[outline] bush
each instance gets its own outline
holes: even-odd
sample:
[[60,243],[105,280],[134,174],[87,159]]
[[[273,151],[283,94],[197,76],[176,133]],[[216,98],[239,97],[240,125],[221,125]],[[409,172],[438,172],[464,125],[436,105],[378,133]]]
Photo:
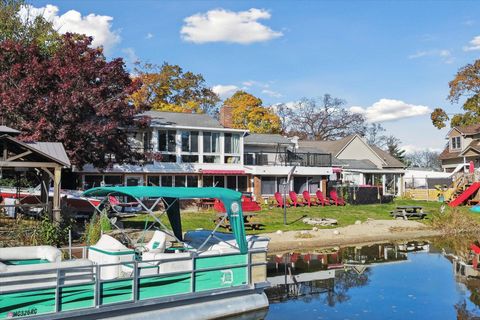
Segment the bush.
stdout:
[[67,243],[69,238],[69,232],[72,228],[72,221],[68,219],[63,219],[58,223],[52,220],[48,215],[44,215],[42,220],[38,226],[34,229],[35,235],[33,238],[33,242],[36,242],[36,245],[50,245],[54,246],[59,247]]
[[96,244],[100,238],[103,232],[107,232],[112,230],[110,221],[106,212],[104,210],[99,216],[96,211],[90,220],[90,222],[86,224],[85,231],[84,242],[88,245]]

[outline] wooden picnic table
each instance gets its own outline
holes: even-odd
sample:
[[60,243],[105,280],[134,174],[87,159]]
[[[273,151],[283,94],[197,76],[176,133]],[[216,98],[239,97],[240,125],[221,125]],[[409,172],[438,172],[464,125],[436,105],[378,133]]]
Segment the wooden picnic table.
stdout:
[[394,210],[389,213],[395,218],[402,218],[406,220],[408,220],[408,218],[416,218],[423,219],[428,214],[423,211],[423,207],[421,206],[397,206]]
[[[245,212],[243,214],[244,223],[245,227],[249,227],[253,230],[259,230],[263,225],[259,223],[252,222],[251,219],[257,216],[257,213],[253,213]],[[231,230],[230,221],[229,223],[228,215],[227,217],[220,226],[229,230]],[[217,213],[215,220],[214,218],[214,223],[218,224],[223,218],[226,214],[227,213]]]

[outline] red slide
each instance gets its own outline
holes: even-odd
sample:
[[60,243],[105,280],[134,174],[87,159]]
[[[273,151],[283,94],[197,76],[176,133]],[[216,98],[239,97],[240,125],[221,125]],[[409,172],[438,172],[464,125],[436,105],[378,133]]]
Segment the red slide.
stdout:
[[455,207],[463,203],[473,195],[480,187],[480,182],[475,182],[469,187],[461,194],[455,199],[449,203],[449,206],[454,207]]

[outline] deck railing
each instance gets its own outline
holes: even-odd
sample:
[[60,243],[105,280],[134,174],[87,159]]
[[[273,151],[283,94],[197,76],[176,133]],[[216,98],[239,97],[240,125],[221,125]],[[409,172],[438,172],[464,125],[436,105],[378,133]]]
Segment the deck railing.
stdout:
[[[38,290],[44,294],[48,294],[45,290],[52,293],[53,309],[49,311],[37,312],[33,298],[29,301],[35,311],[35,316],[49,315],[59,319],[58,313],[67,310],[71,313],[78,313],[85,314],[90,309],[105,307],[113,302],[105,302],[106,298],[116,290],[106,293],[108,286],[114,286],[116,282],[124,287],[127,282],[131,289],[131,296],[126,298],[124,294],[120,294],[120,299],[112,304],[126,303],[137,303],[142,304],[144,300],[148,300],[147,304],[151,304],[153,299],[156,303],[176,301],[193,298],[197,296],[203,296],[224,291],[255,289],[256,285],[265,286],[266,282],[266,249],[251,249],[246,255],[246,263],[221,264],[210,267],[197,267],[197,259],[203,259],[241,255],[237,252],[203,256],[193,253],[191,256],[165,260],[131,261],[126,262],[86,266],[60,267],[56,269],[0,273],[0,283],[5,284],[0,289],[0,293],[5,299],[4,310],[8,310],[7,302],[10,294],[14,299],[21,298],[23,293],[30,296]],[[246,268],[246,282],[230,286],[207,289],[196,287],[200,277],[204,276],[208,272],[222,272]],[[146,297],[140,297],[140,289],[151,286],[148,282],[159,278],[160,283],[170,277],[174,278],[188,275],[190,284],[188,290],[173,294],[167,293],[161,291],[162,284],[157,284],[154,291],[158,296]],[[167,263],[191,260],[192,268],[188,270],[141,275],[141,269],[147,266],[157,266],[168,261]],[[102,279],[102,269],[114,266],[128,266],[132,271],[127,275],[113,279]],[[64,295],[70,290],[76,291],[77,287],[81,289],[82,299],[91,302],[88,306],[84,305],[73,307],[71,303],[72,295]],[[73,256],[85,258],[88,249],[84,247],[62,249],[71,256],[73,251],[77,252]],[[29,284],[29,288],[8,290],[8,286],[21,286]],[[15,280],[6,282],[5,278],[16,277]],[[36,276],[33,280],[25,276]],[[38,283],[38,286],[30,286],[34,283]]]
[[325,153],[300,153],[287,151],[285,152],[246,152],[244,155],[244,159],[245,165],[270,166],[290,166],[321,167],[330,167],[332,164],[332,159],[331,154]]

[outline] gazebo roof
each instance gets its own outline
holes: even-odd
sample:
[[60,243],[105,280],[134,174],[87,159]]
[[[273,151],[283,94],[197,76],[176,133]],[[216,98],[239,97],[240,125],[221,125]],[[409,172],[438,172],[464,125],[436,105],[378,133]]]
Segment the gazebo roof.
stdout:
[[14,152],[18,155],[23,155],[15,158],[16,162],[28,161],[29,162],[52,162],[63,167],[70,167],[71,165],[62,143],[58,142],[24,142],[5,134],[0,137],[0,142],[2,142],[6,145],[8,149]]

